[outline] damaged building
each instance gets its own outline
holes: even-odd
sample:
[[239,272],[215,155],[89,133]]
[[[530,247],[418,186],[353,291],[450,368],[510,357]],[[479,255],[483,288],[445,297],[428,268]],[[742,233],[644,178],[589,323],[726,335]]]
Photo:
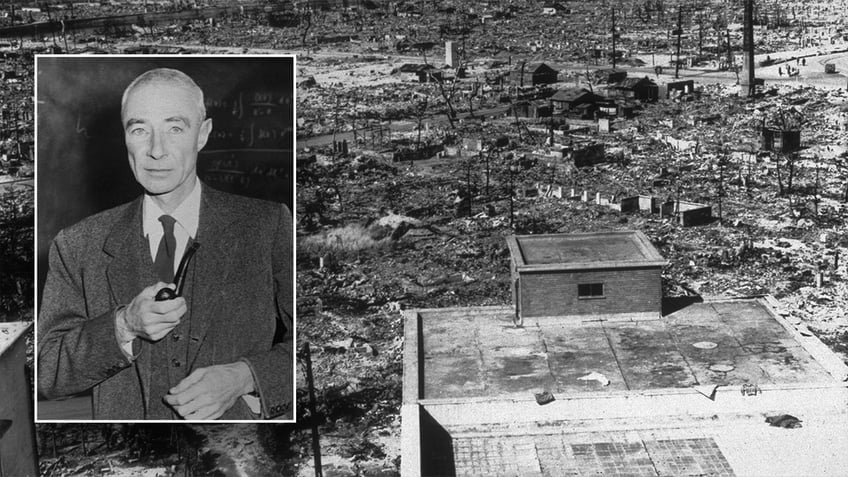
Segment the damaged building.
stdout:
[[614,94],[624,99],[650,102],[657,101],[659,97],[659,87],[654,81],[646,77],[641,78],[627,78],[613,87]]
[[556,115],[575,116],[575,117],[586,118],[592,117],[598,108],[597,104],[605,98],[584,88],[570,88],[558,90],[554,95],[549,98],[552,106],[552,113]]
[[557,83],[558,79],[558,71],[544,63],[527,63],[521,62],[515,69],[510,72],[510,80],[514,83],[520,86],[537,86]]

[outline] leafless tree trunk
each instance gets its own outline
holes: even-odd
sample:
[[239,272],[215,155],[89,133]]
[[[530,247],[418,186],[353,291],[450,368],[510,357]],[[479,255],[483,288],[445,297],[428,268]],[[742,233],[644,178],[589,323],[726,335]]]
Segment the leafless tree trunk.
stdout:
[[789,195],[793,193],[793,181],[795,173],[795,157],[791,154],[786,155],[787,163],[787,186],[786,191]]
[[447,118],[452,129],[455,129],[455,122],[456,112],[453,103],[453,98],[455,91],[455,80],[449,89],[445,85],[444,78],[441,78],[436,81],[437,86],[442,97],[445,101],[448,111]]
[[[421,138],[421,133],[423,118],[425,112],[427,108],[428,102],[428,98],[425,96],[419,103],[416,109],[417,129],[417,135],[415,152],[414,156],[417,156],[419,154]],[[414,158],[410,164],[410,165],[414,165]]]
[[818,156],[816,158],[816,176],[813,193],[813,197],[815,216],[818,217],[819,215],[819,207],[820,175],[820,166],[819,168],[820,160]]
[[719,179],[717,195],[718,211],[718,217],[720,226],[723,222],[723,198],[726,194],[725,193],[725,178],[724,176],[726,163],[727,159],[725,154],[719,154],[718,158],[719,174]]
[[300,19],[299,24],[302,28],[301,35],[301,42],[302,46],[306,47],[306,40],[309,32],[313,25],[312,11],[303,11],[300,15]]

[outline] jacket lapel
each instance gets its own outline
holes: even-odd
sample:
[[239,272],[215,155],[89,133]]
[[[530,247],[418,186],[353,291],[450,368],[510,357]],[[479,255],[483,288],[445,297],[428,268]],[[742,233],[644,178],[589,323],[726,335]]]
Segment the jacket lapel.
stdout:
[[[141,290],[157,281],[149,251],[149,247],[142,231],[142,195],[127,207],[124,217],[118,220],[104,243],[103,251],[112,258],[106,269],[106,275],[113,306],[128,305]],[[142,379],[141,385],[145,403],[147,403],[147,393],[149,389],[151,374],[149,346],[141,346],[141,352],[135,361]]]
[[[117,221],[111,232],[107,237],[103,248],[104,252],[114,259],[107,265],[106,274],[111,296],[115,304],[127,304],[145,287],[155,282],[149,250],[142,231],[141,206],[141,200],[137,199],[126,209],[124,217]],[[154,281],[150,282],[151,277]]]
[[203,185],[198,230],[196,240],[200,245],[195,256],[194,272],[190,274],[192,278],[190,303],[191,325],[188,355],[189,370],[194,367],[194,363],[200,350],[204,345],[210,329],[214,324],[212,317],[217,316],[214,312],[219,306],[218,301],[227,282],[233,254],[232,246],[238,243],[235,228],[232,223],[239,218],[233,213],[220,193],[205,184]]

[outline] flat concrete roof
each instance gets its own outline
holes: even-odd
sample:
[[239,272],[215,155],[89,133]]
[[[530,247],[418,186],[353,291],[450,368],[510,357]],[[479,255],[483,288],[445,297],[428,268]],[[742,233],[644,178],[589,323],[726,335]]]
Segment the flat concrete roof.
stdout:
[[[574,476],[595,475],[751,475],[843,475],[848,465],[848,396],[848,366],[815,337],[803,335],[774,310],[777,304],[771,297],[714,300],[689,304],[660,318],[632,315],[526,318],[523,329],[514,326],[512,307],[415,310],[405,312],[403,442],[405,470],[414,475],[458,475]],[[785,413],[801,419],[800,429],[769,427],[764,417]],[[541,406],[534,394],[548,390],[555,400]]]
[[614,268],[638,266],[662,266],[667,263],[643,233],[638,231],[616,231],[612,232],[569,234],[519,235],[508,237],[508,243],[514,261],[519,270],[589,268]]
[[[609,315],[606,321],[597,321],[597,316],[525,319],[524,327],[514,326],[512,309],[492,309],[463,312],[432,310],[422,311],[420,354],[424,363],[422,399],[469,397],[494,397],[550,391],[555,395],[678,388],[711,385],[771,385],[816,383],[833,379],[825,368],[814,359],[759,300],[728,300],[693,304],[660,319],[646,319],[641,315]],[[592,373],[603,375],[598,379],[579,379]]]

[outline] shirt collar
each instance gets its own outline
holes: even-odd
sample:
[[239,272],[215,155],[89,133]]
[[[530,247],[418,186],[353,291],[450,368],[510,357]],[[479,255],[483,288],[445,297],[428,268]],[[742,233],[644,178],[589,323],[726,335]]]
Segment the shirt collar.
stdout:
[[[187,233],[191,237],[196,238],[199,221],[201,190],[201,185],[200,180],[196,180],[195,185],[192,191],[184,201],[170,214],[176,221]],[[145,194],[143,201],[143,232],[145,236],[161,236],[163,232],[159,217],[166,214],[161,209],[155,202],[150,195]]]

